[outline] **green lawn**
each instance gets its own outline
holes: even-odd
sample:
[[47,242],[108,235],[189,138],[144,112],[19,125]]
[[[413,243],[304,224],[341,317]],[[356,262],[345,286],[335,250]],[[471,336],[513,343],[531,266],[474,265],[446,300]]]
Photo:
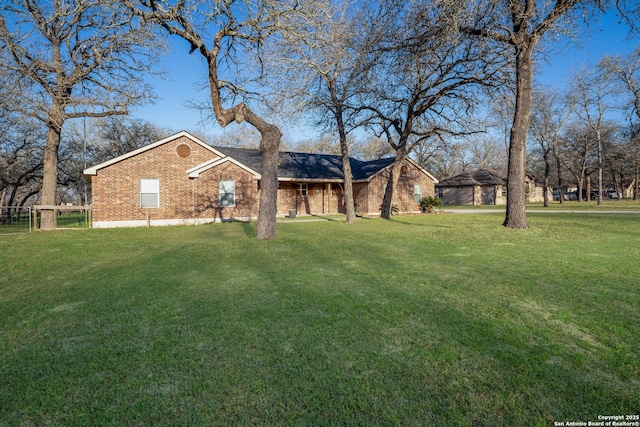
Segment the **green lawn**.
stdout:
[[0,236],[0,425],[332,425],[553,426],[555,421],[598,421],[598,415],[638,414],[640,406],[640,215],[528,214],[530,230],[503,229],[503,214],[480,215],[443,214],[360,220],[352,226],[336,221],[279,223],[276,241],[255,240],[256,224],[234,223],[187,227],[62,231]]
[[[602,205],[598,205],[596,201],[564,201],[564,203],[550,200],[547,207],[544,206],[543,202],[529,203],[525,206],[527,210],[549,210],[592,211],[640,211],[640,200],[624,199],[616,200],[604,199]],[[506,209],[506,205],[467,205],[463,206],[443,205],[436,208],[439,210],[462,209],[485,209],[489,210],[502,209]]]

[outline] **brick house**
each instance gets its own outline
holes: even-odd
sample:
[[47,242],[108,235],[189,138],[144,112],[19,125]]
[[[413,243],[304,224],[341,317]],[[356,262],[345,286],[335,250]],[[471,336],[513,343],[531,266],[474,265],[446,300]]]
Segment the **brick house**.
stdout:
[[[204,223],[228,220],[247,220],[256,218],[258,213],[261,163],[261,152],[257,150],[223,147],[212,147],[184,131],[87,169],[83,173],[92,183],[93,227],[116,227]],[[343,187],[344,181],[340,156],[287,152],[281,152],[278,178],[277,215],[284,216],[295,210],[298,215],[327,215],[345,212]],[[378,215],[393,157],[367,162],[351,159],[355,202],[361,214]],[[419,212],[419,199],[434,193],[435,178],[408,158],[403,166],[394,202],[402,213]]]
[[[465,172],[442,181],[436,184],[436,194],[442,201],[446,205],[506,205],[507,179],[507,171],[494,169],[479,169],[469,172]],[[537,183],[532,175],[528,174],[525,178],[526,192],[526,203],[543,201],[542,190],[542,186]]]

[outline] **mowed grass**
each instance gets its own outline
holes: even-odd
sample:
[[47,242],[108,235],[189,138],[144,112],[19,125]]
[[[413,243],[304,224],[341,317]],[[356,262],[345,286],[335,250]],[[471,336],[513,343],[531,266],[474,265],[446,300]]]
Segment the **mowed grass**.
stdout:
[[0,425],[349,425],[550,426],[556,421],[597,421],[598,415],[637,414],[640,407],[640,217],[635,215],[529,214],[530,230],[503,229],[503,216],[442,214],[359,220],[354,226],[335,221],[279,224],[275,241],[255,240],[256,224],[231,223],[191,227],[64,231],[0,237]]
[[[561,210],[587,212],[614,211],[633,212],[640,211],[640,200],[626,199],[604,199],[602,204],[598,205],[596,200],[587,201],[567,200],[563,202],[549,200],[548,206],[544,206],[543,202],[529,203],[526,206],[527,211],[556,211]],[[445,211],[453,209],[479,210],[495,210],[497,209],[506,210],[506,205],[466,205],[462,206],[446,205],[442,205],[436,209]]]

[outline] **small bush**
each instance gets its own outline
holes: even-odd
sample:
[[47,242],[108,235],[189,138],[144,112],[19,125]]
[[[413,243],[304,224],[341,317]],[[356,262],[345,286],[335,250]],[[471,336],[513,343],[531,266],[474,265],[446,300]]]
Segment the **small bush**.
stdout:
[[441,205],[442,201],[439,198],[431,196],[425,196],[420,202],[420,206],[423,213],[427,212],[433,212],[434,208]]

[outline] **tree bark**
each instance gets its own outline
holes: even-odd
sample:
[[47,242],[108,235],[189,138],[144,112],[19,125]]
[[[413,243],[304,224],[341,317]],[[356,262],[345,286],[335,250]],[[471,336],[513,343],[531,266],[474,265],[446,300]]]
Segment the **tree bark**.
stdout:
[[344,180],[344,194],[345,200],[346,224],[352,224],[356,222],[355,206],[354,202],[352,176],[352,172],[350,163],[350,159],[346,133],[342,115],[343,113],[340,108],[335,115],[338,127],[340,142]]
[[[58,151],[60,143],[62,126],[64,119],[63,107],[56,107],[55,105],[49,115],[49,119],[47,123],[48,131],[44,154],[43,175],[40,204],[52,206],[56,204],[56,194],[58,179]],[[54,210],[42,210],[40,229],[45,230],[56,229],[56,218]]]
[[603,202],[603,161],[602,144],[600,132],[599,130],[596,131],[597,141],[597,151],[598,173],[598,193],[597,204],[602,206]]
[[262,155],[262,166],[260,184],[259,211],[258,216],[257,239],[264,240],[275,238],[276,234],[277,194],[278,187],[279,149],[282,135],[278,127],[267,122],[255,114],[247,107],[243,104],[235,107],[235,113],[236,121],[240,121],[243,117],[260,132],[261,136],[260,148]]
[[635,184],[633,198],[634,201],[638,199],[640,187],[640,167],[636,166],[635,171]]
[[503,225],[508,228],[521,229],[529,228],[526,216],[526,196],[525,187],[526,165],[526,140],[529,127],[532,103],[532,92],[533,66],[532,55],[535,44],[530,39],[528,43],[519,43],[516,47],[516,101],[514,119],[510,135],[509,156],[507,179],[507,196],[506,217]]
[[545,166],[544,182],[543,193],[543,206],[548,207],[549,196],[548,195],[550,168],[549,154],[548,151],[544,151],[543,155]]
[[262,154],[262,171],[260,185],[260,195],[258,221],[257,238],[260,240],[273,239],[276,235],[277,194],[278,184],[278,180],[277,175],[279,163],[279,148],[281,137],[281,133],[277,127],[273,125],[269,125],[266,131],[260,130],[262,137],[260,147]]
[[381,218],[386,219],[390,219],[393,196],[399,180],[402,164],[406,156],[406,150],[400,149],[396,151],[396,157],[392,165],[390,174],[384,194],[381,212]]

